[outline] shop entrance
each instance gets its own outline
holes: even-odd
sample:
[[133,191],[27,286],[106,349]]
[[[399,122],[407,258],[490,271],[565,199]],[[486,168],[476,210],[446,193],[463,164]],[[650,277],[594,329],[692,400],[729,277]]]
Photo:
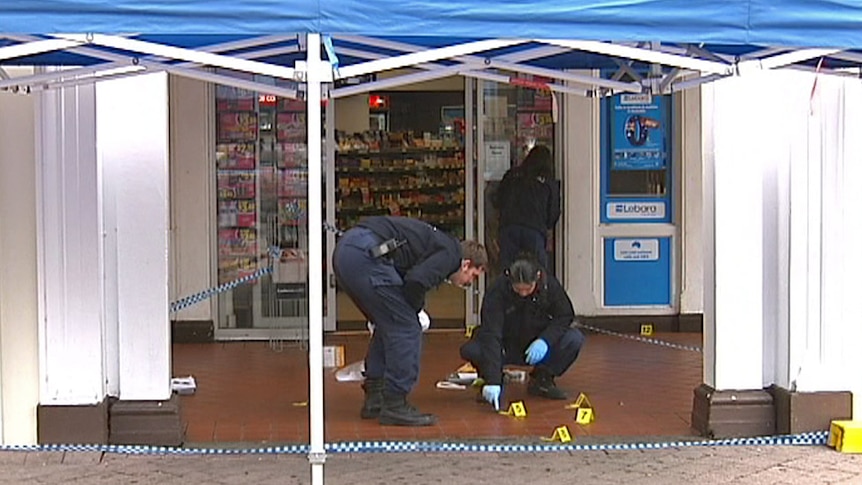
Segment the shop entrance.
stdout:
[[[486,285],[502,272],[500,257],[499,232],[499,209],[496,201],[498,188],[501,180],[508,170],[519,165],[531,149],[538,145],[546,146],[557,159],[555,145],[554,95],[550,91],[488,81],[478,80],[476,90],[482,96],[476,96],[478,117],[477,144],[477,162],[476,193],[482,195],[475,198],[478,217],[478,236],[489,250],[490,267],[485,276]],[[553,230],[548,236],[549,269],[553,271],[556,259],[554,255]],[[540,83],[545,80],[531,78],[528,81]]]
[[[549,91],[485,81],[454,77],[391,90],[375,91],[338,99],[334,105],[335,128],[329,141],[331,152],[329,172],[333,173],[334,197],[327,201],[327,217],[343,229],[351,227],[365,216],[389,214],[420,218],[460,238],[477,238],[488,246],[491,262],[486,282],[498,274],[497,215],[492,199],[496,187],[506,170],[520,162],[527,151],[537,144],[547,145],[554,153],[553,97]],[[446,284],[428,293],[426,309],[433,319],[432,328],[461,328],[478,323],[478,311],[484,282],[468,293]],[[334,302],[328,313],[336,316],[338,330],[365,329],[365,319],[348,297],[339,291],[331,274],[327,300]],[[388,130],[372,129],[388,125]]]
[[[446,284],[428,293],[426,310],[432,316],[434,328],[462,328],[477,323],[483,285],[499,274],[498,215],[493,199],[498,183],[508,169],[520,163],[528,150],[539,143],[555,151],[554,97],[548,90],[454,76],[432,82],[335,98],[325,106],[324,152],[326,176],[325,218],[344,231],[369,215],[393,214],[423,219],[459,238],[476,238],[485,243],[491,259],[486,278],[469,293]],[[234,282],[271,266],[272,272],[227,290],[218,296],[217,339],[257,339],[306,340],[308,327],[307,200],[306,110],[303,100],[218,85],[214,91],[215,174],[217,198],[218,284]],[[339,291],[328,263],[335,243],[335,234],[326,234],[326,330],[364,330],[366,321],[348,297]],[[285,84],[281,89],[299,88]],[[527,79],[539,85],[543,80]]]
[[[344,231],[366,217],[376,215],[397,215],[422,219],[459,238],[464,238],[469,224],[467,206],[467,172],[464,80],[458,76],[433,82],[336,98],[334,105],[334,130],[327,140],[332,162],[326,168],[332,175],[334,190],[327,202],[326,217]],[[433,319],[435,328],[463,327],[467,293],[450,285],[442,285],[426,295],[426,309]],[[336,316],[336,330],[366,329],[366,319],[345,294],[339,290],[330,270],[327,300],[333,304],[328,310]],[[329,239],[327,260],[330,261],[335,239]]]

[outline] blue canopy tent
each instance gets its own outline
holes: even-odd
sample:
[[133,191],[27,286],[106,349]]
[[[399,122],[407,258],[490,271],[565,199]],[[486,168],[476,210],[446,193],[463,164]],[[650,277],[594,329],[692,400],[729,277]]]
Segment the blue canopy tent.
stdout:
[[90,32],[186,35],[259,35],[290,32],[310,32],[386,36],[473,37],[492,38],[516,35],[523,38],[572,38],[598,40],[637,41],[656,39],[673,43],[705,43],[709,44],[851,48],[862,47],[862,38],[857,34],[862,18],[858,1],[840,1],[790,0],[778,3],[767,0],[711,0],[691,3],[681,0],[647,0],[623,2],[607,0],[552,2],[528,0],[473,2],[447,2],[428,0],[363,2],[356,0],[293,2],[281,0],[210,1],[196,0],[177,2],[166,0],[135,1],[129,0],[31,0],[0,5],[0,31],[18,33]]
[[[437,76],[460,75],[506,81],[508,73],[536,74],[585,86],[580,91],[562,83],[551,83],[549,88],[568,93],[600,96],[614,91],[675,90],[750,70],[791,66],[810,69],[824,57],[826,69],[862,64],[862,56],[852,49],[862,49],[862,2],[798,0],[711,0],[696,2],[677,0],[574,0],[558,2],[535,0],[481,1],[397,0],[361,1],[213,0],[30,0],[0,4],[0,88],[48,89],[70,82],[87,82],[155,70],[286,96],[296,96],[296,90],[277,82],[282,79],[307,85],[309,148],[309,200],[321,200],[320,86],[337,80],[402,67],[417,67],[425,71],[393,81],[405,83]],[[322,324],[322,274],[310,271],[310,393],[312,477],[315,483],[322,479],[323,447]],[[568,69],[638,70],[644,66],[661,66],[661,80],[592,78],[562,71]],[[4,80],[2,65],[75,65],[77,69]],[[263,84],[199,68],[212,67],[273,77],[275,84]],[[322,236],[318,231],[309,231],[310,259],[321,261]],[[343,96],[382,86],[373,83],[330,90],[329,96]],[[309,204],[309,227],[319,226],[323,223],[320,204]]]

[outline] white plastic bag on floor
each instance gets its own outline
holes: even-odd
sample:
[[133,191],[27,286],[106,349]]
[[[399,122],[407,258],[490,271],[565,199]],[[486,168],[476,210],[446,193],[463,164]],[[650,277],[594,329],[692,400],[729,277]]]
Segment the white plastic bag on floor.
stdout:
[[365,364],[364,359],[359,361],[349,364],[339,369],[335,374],[336,380],[339,382],[359,382],[364,381]]
[[[351,382],[364,381],[365,363],[364,365],[364,359],[359,361],[349,364],[339,369],[335,374],[336,380],[340,382]],[[423,309],[418,314],[419,321],[423,332],[427,331],[430,326],[430,317]],[[374,330],[374,324],[370,320],[367,324],[368,331],[373,334]]]

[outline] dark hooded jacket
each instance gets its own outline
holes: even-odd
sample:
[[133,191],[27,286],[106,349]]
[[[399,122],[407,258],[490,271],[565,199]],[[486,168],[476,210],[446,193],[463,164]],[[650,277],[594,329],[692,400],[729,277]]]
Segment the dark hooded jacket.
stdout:
[[572,324],[575,316],[573,305],[566,292],[556,278],[543,272],[534,293],[524,298],[520,297],[512,288],[511,280],[505,274],[498,277],[487,292],[483,300],[481,310],[481,324],[474,332],[474,337],[481,346],[485,368],[478,370],[488,385],[501,384],[505,354],[516,353],[523,354],[527,347],[537,338],[543,338],[549,347],[553,347]]

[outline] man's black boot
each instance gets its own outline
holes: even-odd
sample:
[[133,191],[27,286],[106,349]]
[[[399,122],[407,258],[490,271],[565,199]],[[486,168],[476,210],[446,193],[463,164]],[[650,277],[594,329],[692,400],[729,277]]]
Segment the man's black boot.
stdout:
[[417,409],[408,403],[405,395],[384,392],[383,399],[383,405],[378,418],[380,424],[385,425],[408,426],[428,426],[436,424],[437,420],[436,416],[429,414],[420,413]]
[[545,369],[541,368],[535,368],[531,374],[528,386],[528,394],[555,400],[564,400],[568,398],[567,394],[556,386],[553,375]]
[[365,392],[365,398],[361,412],[361,419],[375,419],[379,416],[383,403],[383,396],[384,380],[381,378],[368,378],[362,383],[362,387]]

